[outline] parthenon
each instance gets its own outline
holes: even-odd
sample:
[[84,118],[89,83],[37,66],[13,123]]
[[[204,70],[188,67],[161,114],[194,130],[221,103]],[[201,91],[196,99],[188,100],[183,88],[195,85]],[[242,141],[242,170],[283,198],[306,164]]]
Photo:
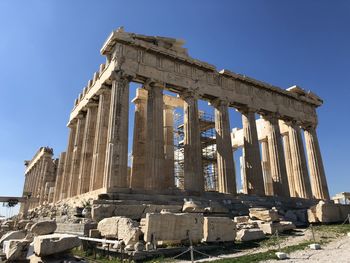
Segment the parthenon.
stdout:
[[[32,196],[40,197],[40,204],[47,202],[51,203],[88,193],[104,194],[141,192],[151,194],[164,194],[203,195],[207,189],[203,171],[203,141],[201,137],[201,123],[198,100],[206,101],[214,108],[215,150],[216,192],[233,196],[238,194],[237,178],[233,154],[238,148],[242,148],[241,174],[244,195],[294,197],[308,199],[330,199],[316,129],[318,123],[316,109],[324,103],[318,96],[297,86],[284,89],[226,70],[217,71],[214,66],[190,57],[181,40],[170,38],[129,33],[120,28],[111,33],[101,48],[101,53],[106,59],[76,99],[68,121],[69,135],[66,152],[61,153],[58,159],[53,159],[52,149],[42,147],[27,165],[24,192],[31,192]],[[176,181],[174,162],[174,112],[176,108],[183,109],[183,185]],[[128,162],[129,135],[129,86],[131,82],[141,84],[132,102],[135,108],[134,117],[131,162]],[[231,130],[229,116],[230,107],[242,114],[242,129],[235,128]],[[302,136],[304,131],[306,153]]]

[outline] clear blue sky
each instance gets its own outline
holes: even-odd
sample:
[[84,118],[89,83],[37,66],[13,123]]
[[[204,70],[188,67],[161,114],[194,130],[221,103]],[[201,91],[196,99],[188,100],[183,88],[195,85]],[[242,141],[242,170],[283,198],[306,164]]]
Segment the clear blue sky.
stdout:
[[[350,1],[322,1],[318,0],[302,1],[245,1],[207,1],[203,0],[183,1],[82,1],[56,0],[34,1],[0,0],[0,89],[1,93],[0,114],[1,125],[0,134],[0,195],[21,195],[24,169],[23,160],[31,158],[40,146],[50,145],[57,155],[66,148],[68,131],[66,125],[74,100],[104,59],[98,52],[111,31],[122,25],[128,31],[151,35],[167,36],[185,39],[191,56],[216,65],[218,69],[226,68],[284,88],[297,84],[314,92],[324,99],[324,105],[318,110],[319,122],[318,133],[331,194],[350,190],[349,168],[350,160],[349,118],[350,48]],[[241,127],[241,119],[235,119],[230,122]]]

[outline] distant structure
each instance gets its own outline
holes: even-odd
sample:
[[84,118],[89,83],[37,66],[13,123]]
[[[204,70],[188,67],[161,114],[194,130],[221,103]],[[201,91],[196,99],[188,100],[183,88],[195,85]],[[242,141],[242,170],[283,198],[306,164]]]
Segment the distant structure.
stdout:
[[333,199],[335,203],[340,204],[350,204],[350,192],[343,192],[336,194],[333,198],[332,196],[332,201]]
[[[324,103],[319,97],[296,86],[285,90],[227,70],[217,71],[214,66],[190,57],[181,40],[171,38],[140,35],[119,29],[111,33],[101,49],[101,54],[106,57],[106,63],[101,65],[76,100],[68,122],[70,133],[66,152],[61,153],[58,161],[52,158],[53,151],[49,148],[41,148],[27,165],[24,191],[40,198],[39,204],[61,200],[88,193],[92,195],[140,192],[152,194],[172,194],[176,193],[201,195],[208,190],[230,195],[237,195],[235,167],[233,151],[241,147],[243,151],[241,166],[244,193],[250,195],[329,199],[329,193],[316,131],[317,123],[316,108]],[[133,101],[135,109],[131,169],[128,173],[129,82],[141,84]],[[242,129],[230,129],[228,108],[234,108],[242,114]],[[207,122],[198,109],[198,100],[208,101],[215,111],[213,119]],[[174,113],[177,109],[183,111],[181,130],[174,126]],[[182,134],[181,140],[174,141],[174,130]],[[303,147],[302,130],[306,141],[306,156]],[[203,134],[210,129],[214,129],[214,135]],[[178,96],[167,95],[163,91],[170,91]],[[180,154],[181,161],[176,160],[176,154]]]

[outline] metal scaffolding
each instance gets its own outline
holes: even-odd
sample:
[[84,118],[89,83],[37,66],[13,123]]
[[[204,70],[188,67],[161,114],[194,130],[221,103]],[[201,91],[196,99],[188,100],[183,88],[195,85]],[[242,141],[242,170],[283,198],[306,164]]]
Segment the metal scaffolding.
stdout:
[[[203,175],[205,180],[205,191],[217,191],[217,161],[216,148],[215,125],[214,116],[204,112],[200,110],[199,116],[201,136],[202,156]],[[174,144],[175,180],[176,186],[181,189],[185,188],[184,187],[184,133],[183,114],[179,112],[175,112],[174,119]]]

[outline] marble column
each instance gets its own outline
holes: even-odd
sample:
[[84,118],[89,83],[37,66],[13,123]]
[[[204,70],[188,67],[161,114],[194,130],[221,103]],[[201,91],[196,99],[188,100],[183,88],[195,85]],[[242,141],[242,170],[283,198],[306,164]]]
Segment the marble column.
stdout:
[[294,177],[297,197],[309,199],[312,198],[311,190],[310,181],[307,170],[305,155],[303,143],[300,131],[300,127],[294,122],[289,124],[289,134],[290,146],[292,161]]
[[279,126],[278,119],[274,116],[264,116],[264,118],[268,124],[268,142],[270,159],[270,163],[271,175],[273,182],[273,189],[274,195],[279,196],[290,197],[288,182],[288,180],[285,163],[282,140]]
[[224,101],[215,101],[211,103],[215,108],[215,126],[216,138],[217,160],[217,165],[218,191],[222,193],[233,194],[237,194],[236,183],[236,178],[231,140],[230,129],[229,115],[228,108],[228,102]]
[[162,86],[157,83],[152,84],[145,86],[148,91],[147,106],[147,115],[146,154],[146,166],[145,189],[154,190],[159,190],[163,189],[164,183],[164,162],[165,158],[164,153],[164,131],[163,124],[164,126],[163,113],[163,91]]
[[72,197],[78,194],[79,174],[81,162],[81,154],[83,143],[84,133],[86,121],[86,113],[84,112],[77,117],[78,118],[77,123],[77,127],[74,142],[74,148],[73,150],[71,163],[69,191],[68,190],[69,196],[67,197]]
[[60,155],[59,160],[57,167],[56,174],[57,174],[56,179],[54,197],[54,202],[56,202],[60,200],[60,190],[62,187],[63,179],[64,163],[65,165],[66,152],[62,152]]
[[312,191],[314,198],[319,199],[329,200],[330,199],[327,182],[324,169],[321,153],[315,127],[307,127],[304,131],[306,145],[306,149],[308,160],[308,165],[310,173]]
[[87,105],[86,123],[83,138],[81,156],[81,163],[79,173],[79,178],[77,194],[81,194],[85,193],[89,191],[91,177],[91,172],[94,142],[96,128],[97,108],[98,104],[95,102],[90,102]]
[[69,134],[68,145],[65,158],[64,165],[63,175],[61,188],[59,191],[60,197],[59,195],[59,200],[66,199],[69,195],[69,191],[68,193],[70,182],[70,173],[72,165],[72,160],[74,147],[74,143],[77,126],[77,122],[74,120],[69,126],[70,130]]
[[202,164],[202,151],[200,137],[200,129],[198,109],[198,103],[197,99],[194,94],[189,92],[181,95],[184,101],[184,190],[192,192],[204,192],[204,178]]
[[163,184],[164,189],[174,188],[175,183],[174,164],[174,107],[167,105],[165,105],[163,114],[164,118],[164,151],[165,155],[164,170],[164,186]]
[[110,104],[111,94],[111,90],[105,87],[102,92],[99,96],[99,102],[97,115],[96,130],[94,144],[93,155],[90,180],[90,185],[89,190],[91,191],[99,189],[103,187],[103,183],[105,167],[105,163],[107,143],[108,128],[109,116]]
[[288,182],[290,195],[292,197],[297,197],[294,175],[292,159],[291,154],[290,146],[290,142],[288,133],[283,133],[282,136],[284,148],[284,152],[286,168],[288,178]]
[[265,195],[272,196],[274,195],[273,181],[272,178],[271,173],[270,156],[269,151],[269,147],[267,139],[261,142],[261,153],[262,153],[261,157],[262,161],[261,160],[262,166],[263,175],[264,179],[264,183]]
[[255,115],[254,111],[249,109],[242,111],[243,134],[244,140],[243,151],[245,177],[245,180],[247,192],[246,194],[264,195],[265,191],[264,188],[264,184],[261,163],[259,144],[257,133]]
[[128,156],[128,135],[129,113],[129,78],[120,72],[115,72],[112,74],[113,82],[112,80],[111,99],[108,128],[107,145],[106,162],[105,166],[104,187],[108,192],[114,191],[115,188],[127,188]]
[[130,183],[130,187],[134,189],[143,189],[145,184],[145,158],[146,144],[147,122],[147,90],[139,88],[137,90],[137,94],[136,98],[132,102],[135,104],[133,140],[132,153],[132,163]]
[[49,164],[46,156],[43,156],[42,159],[43,164],[42,168],[40,172],[40,176],[39,191],[38,196],[39,194],[39,202],[41,206],[45,200],[45,179]]

